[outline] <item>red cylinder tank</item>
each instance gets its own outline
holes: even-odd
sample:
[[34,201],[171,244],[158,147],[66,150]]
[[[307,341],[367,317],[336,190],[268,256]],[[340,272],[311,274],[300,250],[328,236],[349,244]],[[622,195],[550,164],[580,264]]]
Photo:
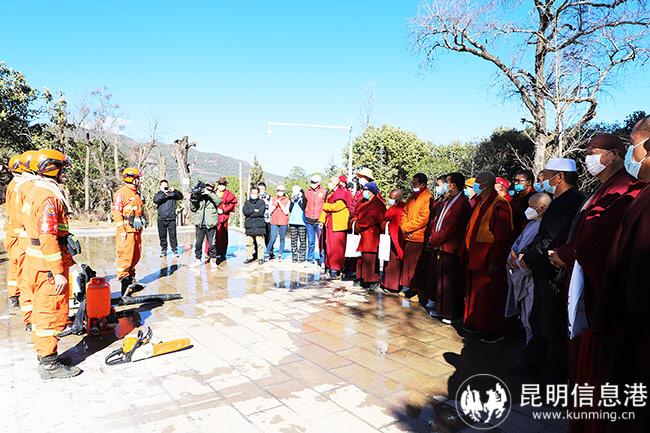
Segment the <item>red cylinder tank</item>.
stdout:
[[111,313],[111,294],[110,285],[104,278],[94,277],[96,278],[91,278],[87,285],[86,292],[86,312],[88,319],[99,319],[106,318]]

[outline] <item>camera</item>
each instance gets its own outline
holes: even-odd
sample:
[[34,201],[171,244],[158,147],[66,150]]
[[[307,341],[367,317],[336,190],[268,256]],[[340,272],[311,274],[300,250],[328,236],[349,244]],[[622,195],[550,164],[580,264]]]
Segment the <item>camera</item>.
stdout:
[[200,179],[192,189],[190,195],[190,200],[194,202],[198,202],[202,200],[203,191],[208,185],[202,181]]

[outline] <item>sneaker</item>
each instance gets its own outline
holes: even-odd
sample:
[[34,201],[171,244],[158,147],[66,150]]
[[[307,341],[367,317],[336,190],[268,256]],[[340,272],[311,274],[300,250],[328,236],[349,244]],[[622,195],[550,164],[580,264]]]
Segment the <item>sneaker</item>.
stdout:
[[33,340],[32,331],[32,327],[31,323],[29,323],[25,325],[25,341],[27,345],[32,345],[34,344]]
[[203,261],[200,259],[195,259],[190,265],[190,267],[197,267],[203,264]]
[[255,262],[255,259],[254,258],[250,258],[246,260],[242,263],[246,264],[249,264]]
[[361,280],[355,279],[353,283],[353,287],[358,287],[362,285]]
[[428,300],[426,306],[425,304],[425,309],[430,310],[434,310],[435,308],[435,301],[431,300]]
[[417,294],[417,291],[413,289],[407,288],[409,287],[405,287],[401,290],[400,294],[402,294],[408,299],[414,298]]
[[68,378],[76,376],[82,373],[82,370],[75,366],[69,366],[65,365],[59,361],[57,355],[50,355],[50,356],[39,358],[38,372],[42,379],[46,380],[51,379],[64,378]]
[[259,259],[258,262],[259,265],[263,265],[265,262],[265,260],[263,259]]
[[177,259],[178,257],[179,259],[180,255],[177,250],[176,252],[175,250],[174,255]]
[[481,338],[481,342],[488,344],[495,344],[505,339],[502,335],[488,335]]
[[19,296],[12,296],[10,297],[9,298],[9,304],[11,308],[16,309],[20,309]]
[[429,316],[435,319],[443,320],[441,314],[434,310],[429,310]]
[[161,251],[160,256],[161,257],[166,257],[167,253],[166,251]]

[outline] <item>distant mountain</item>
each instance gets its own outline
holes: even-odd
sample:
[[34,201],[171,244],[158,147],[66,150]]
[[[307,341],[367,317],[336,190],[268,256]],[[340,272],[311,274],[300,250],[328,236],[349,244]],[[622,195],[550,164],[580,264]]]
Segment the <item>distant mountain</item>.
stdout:
[[[247,161],[241,160],[218,153],[208,152],[201,151],[194,147],[189,150],[188,161],[190,163],[193,181],[200,179],[211,182],[222,176],[239,176],[239,164],[240,160],[242,164],[242,176],[245,183],[248,178],[251,168],[251,164]],[[155,149],[151,152],[150,161],[157,164],[159,154],[163,157],[165,161],[167,177],[170,181],[178,180],[177,164],[172,155],[172,144],[159,143]],[[136,140],[124,135],[118,135],[117,137],[121,142],[120,146],[125,155],[129,155],[138,144]],[[271,173],[265,172],[265,180],[270,184],[276,185],[284,181],[284,177]]]

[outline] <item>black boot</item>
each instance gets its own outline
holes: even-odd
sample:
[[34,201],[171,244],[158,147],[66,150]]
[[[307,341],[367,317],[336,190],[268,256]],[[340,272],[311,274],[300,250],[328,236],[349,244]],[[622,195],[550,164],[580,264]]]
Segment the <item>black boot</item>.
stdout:
[[57,355],[53,354],[45,357],[38,357],[39,362],[38,371],[42,379],[70,378],[81,374],[82,370],[75,366],[67,366],[60,362]]
[[133,278],[130,276],[126,276],[120,280],[121,286],[121,295],[124,297],[128,290],[128,288],[133,282]]
[[20,309],[19,296],[11,296],[9,297],[9,301],[10,307],[11,307],[15,309]]

